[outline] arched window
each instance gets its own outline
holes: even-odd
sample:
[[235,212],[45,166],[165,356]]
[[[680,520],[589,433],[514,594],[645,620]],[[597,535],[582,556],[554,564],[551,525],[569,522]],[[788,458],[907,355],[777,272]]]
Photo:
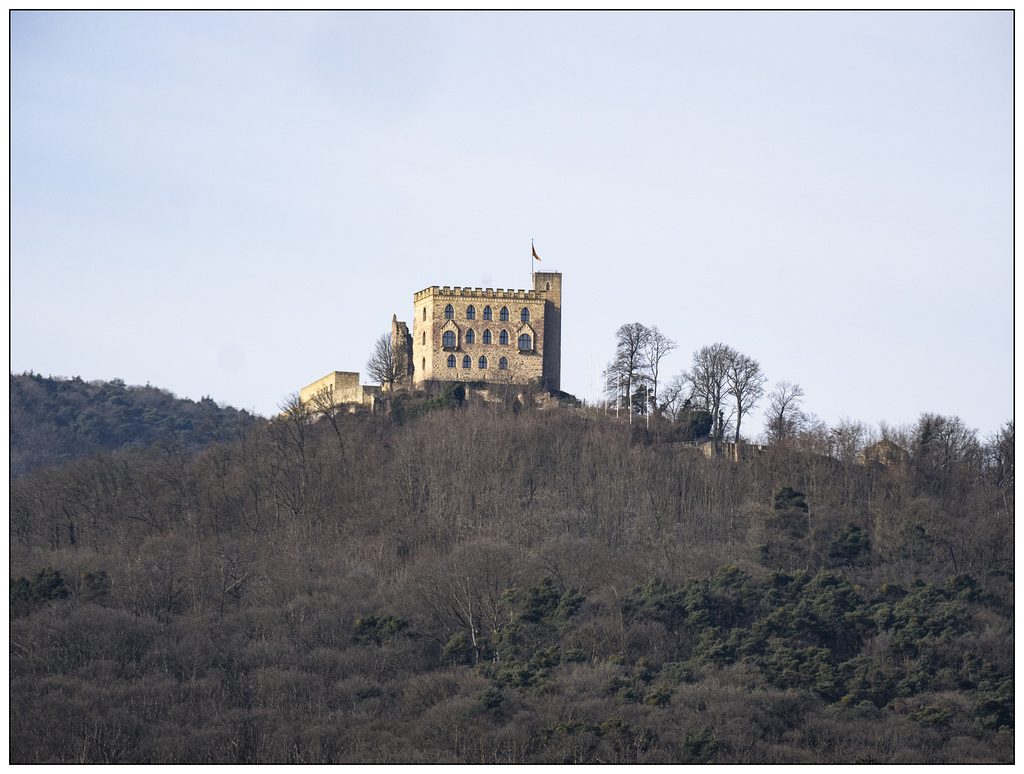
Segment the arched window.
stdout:
[[530,318],[529,308],[522,308],[520,316],[522,322],[528,322]]
[[466,319],[471,320],[475,319],[475,310],[474,306],[470,305],[467,309],[466,314]]
[[499,344],[503,345],[507,345],[509,342],[509,338],[507,330],[502,330],[499,336]]
[[426,332],[424,331],[422,335],[422,343],[425,347],[426,343]]
[[473,329],[469,329],[466,333],[465,338],[466,344],[471,344],[475,343],[475,333]]
[[483,313],[483,320],[492,320],[492,311],[490,306],[485,306]]
[[445,309],[444,315],[446,319],[454,319],[454,310],[451,304],[448,304]]
[[443,347],[456,347],[456,336],[454,332],[449,330],[443,333],[442,342]]
[[447,368],[456,368],[456,358],[454,354],[448,356],[447,361]]
[[487,358],[483,356],[480,356],[478,365],[479,369],[483,370],[487,369]]
[[546,285],[546,290],[550,290],[550,282],[547,282]]
[[509,321],[509,312],[506,306],[501,308],[500,313],[500,321]]
[[531,335],[523,333],[525,334],[520,335],[518,341],[518,348],[521,350],[531,350],[532,346]]
[[462,362],[462,367],[465,369],[471,369],[471,359],[469,355],[465,355]]
[[503,357],[499,359],[499,370],[508,370],[508,362],[507,358]]
[[426,321],[427,317],[427,310],[425,306],[422,311],[423,311],[423,320]]
[[483,344],[491,344],[492,340],[492,336],[490,331],[491,330],[487,329],[483,332],[482,341]]

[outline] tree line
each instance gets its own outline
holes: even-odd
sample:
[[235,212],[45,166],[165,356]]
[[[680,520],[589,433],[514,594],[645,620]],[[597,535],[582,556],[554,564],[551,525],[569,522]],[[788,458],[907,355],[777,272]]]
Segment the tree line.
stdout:
[[32,470],[11,483],[11,761],[16,762],[410,763],[691,762],[992,762],[1013,760],[1013,424],[984,441],[954,417],[923,415],[914,427],[885,430],[901,454],[879,447],[856,422],[829,429],[804,422],[761,454],[733,461],[706,456],[656,425],[618,423],[599,410],[488,406],[453,388],[434,396],[404,395],[399,413],[347,413],[290,402],[273,421],[256,421],[198,449],[172,443],[112,451]]
[[156,387],[127,385],[121,380],[86,382],[80,378],[47,377],[30,372],[10,376],[10,476],[17,477],[38,466],[60,463],[94,454],[102,450],[133,446],[141,449],[164,439],[195,450],[212,441],[233,437],[238,429],[252,423],[256,419],[246,411],[218,405],[209,396],[197,401],[176,398],[172,393]]
[[[678,344],[658,329],[637,322],[620,326],[616,332],[615,354],[605,370],[607,399],[614,407],[626,410],[630,417],[634,414],[661,417],[678,422],[690,439],[703,438],[718,441],[732,440],[739,444],[744,420],[764,397],[768,380],[757,360],[719,342],[702,347],[694,352],[690,368],[671,378],[666,388],[658,392],[663,359],[678,348]],[[801,410],[803,389],[797,384],[782,380],[768,397],[769,406],[763,432],[769,444],[794,437],[809,419]]]

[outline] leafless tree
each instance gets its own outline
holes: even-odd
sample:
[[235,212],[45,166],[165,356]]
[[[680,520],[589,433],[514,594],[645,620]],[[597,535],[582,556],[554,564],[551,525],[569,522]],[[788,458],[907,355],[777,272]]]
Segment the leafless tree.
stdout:
[[988,454],[989,462],[997,487],[1013,492],[1014,473],[1014,422],[1011,418],[989,439],[986,449]]
[[921,415],[917,425],[913,452],[916,459],[932,467],[941,468],[953,463],[965,462],[970,463],[978,462],[980,449],[977,437],[977,431],[970,428],[957,416],[949,417],[928,413]]
[[367,372],[371,379],[382,386],[386,384],[393,390],[396,381],[406,372],[405,349],[396,345],[388,334],[382,334],[376,341],[371,355],[366,364]]
[[643,372],[644,364],[644,352],[651,333],[647,327],[637,321],[620,327],[616,333],[617,342],[615,356],[608,370],[609,384],[615,384],[620,389],[624,387],[624,392],[619,392],[617,398],[625,405],[629,405],[634,387],[634,383],[642,381],[645,377]]
[[331,425],[338,441],[340,450],[344,453],[345,448],[339,421],[339,415],[342,406],[337,401],[334,394],[333,385],[328,385],[313,395],[309,402],[315,415],[324,417]]
[[764,391],[764,385],[767,381],[757,361],[728,347],[728,354],[726,372],[727,392],[735,399],[736,407],[735,440],[738,445],[740,441],[740,434],[741,422],[743,415],[751,410],[762,396]]
[[764,429],[769,442],[776,443],[795,437],[802,428],[806,421],[806,417],[800,409],[804,393],[799,384],[795,384],[788,381],[780,381],[770,395]]
[[712,437],[717,440],[721,440],[724,434],[725,419],[723,415],[723,405],[729,389],[728,371],[732,351],[730,347],[720,343],[705,346],[694,353],[691,369],[684,375],[691,388],[691,398],[696,404],[710,413],[713,419]]
[[658,388],[658,380],[661,363],[663,359],[678,347],[677,343],[661,332],[655,325],[648,330],[647,336],[642,343],[642,352],[645,369],[652,383],[654,409],[657,410]]

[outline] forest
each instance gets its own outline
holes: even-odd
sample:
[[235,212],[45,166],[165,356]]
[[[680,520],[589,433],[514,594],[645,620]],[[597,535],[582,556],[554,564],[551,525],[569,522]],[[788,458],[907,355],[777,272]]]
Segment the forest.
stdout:
[[668,415],[631,422],[593,408],[484,404],[456,388],[360,413],[321,412],[293,401],[279,418],[234,422],[200,444],[170,432],[156,440],[40,465],[12,478],[10,492],[10,763],[1013,763],[1013,423],[982,440],[955,418],[924,414],[916,425],[871,434],[813,423],[736,457],[708,453]]
[[255,420],[248,412],[218,405],[207,396],[198,402],[177,398],[168,391],[150,386],[129,386],[122,380],[86,382],[80,378],[45,377],[30,372],[10,376],[10,474],[13,478],[41,465],[49,465],[92,455],[102,450],[149,446],[159,441],[170,440],[193,451],[211,441],[234,436],[238,428]]

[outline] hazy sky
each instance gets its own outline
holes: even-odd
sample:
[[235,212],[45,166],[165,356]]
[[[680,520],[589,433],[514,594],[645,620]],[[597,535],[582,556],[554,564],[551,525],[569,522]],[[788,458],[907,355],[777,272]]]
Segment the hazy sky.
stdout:
[[[532,238],[544,269],[564,273],[562,389],[597,399],[597,373],[611,358],[618,326],[635,321],[658,327],[680,345],[663,366],[663,379],[688,367],[695,349],[719,341],[759,360],[771,383],[787,379],[804,387],[806,409],[827,422],[911,423],[924,411],[958,415],[985,437],[1013,415],[1013,19],[1011,13],[804,13],[62,13],[14,12],[11,17],[11,370],[146,384],[270,415],[288,394],[334,370],[363,371],[375,339],[389,330],[392,314],[412,323],[413,293],[431,285],[529,288]],[[743,428],[760,432],[760,411]]]

